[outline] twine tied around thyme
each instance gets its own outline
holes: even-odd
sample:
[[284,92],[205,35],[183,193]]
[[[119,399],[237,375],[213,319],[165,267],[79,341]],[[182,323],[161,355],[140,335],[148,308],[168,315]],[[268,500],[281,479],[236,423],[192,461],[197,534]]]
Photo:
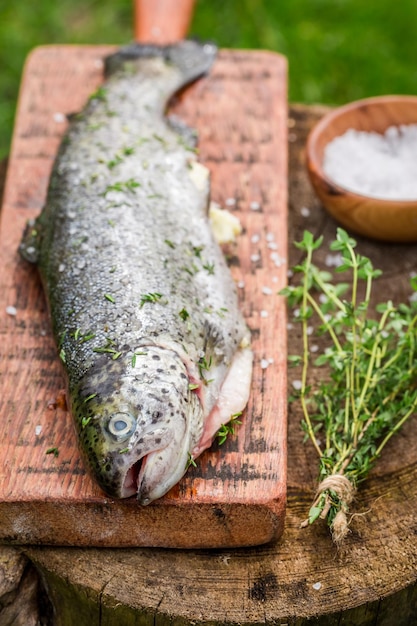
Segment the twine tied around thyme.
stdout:
[[[323,495],[325,496],[325,503],[319,518],[325,519],[328,514],[335,496],[338,500],[338,510],[331,524],[332,538],[336,545],[340,545],[343,541],[349,531],[349,523],[347,517],[349,506],[355,497],[356,488],[348,478],[342,474],[331,474],[322,480],[319,485],[314,500],[313,507],[318,505]],[[301,527],[303,528],[309,526],[309,519],[302,522]]]

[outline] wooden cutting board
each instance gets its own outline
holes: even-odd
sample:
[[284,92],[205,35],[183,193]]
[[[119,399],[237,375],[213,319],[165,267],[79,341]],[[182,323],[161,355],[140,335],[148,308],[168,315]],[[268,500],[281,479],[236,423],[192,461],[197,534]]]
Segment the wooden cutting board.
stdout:
[[261,544],[277,538],[283,530],[286,490],[286,327],[285,301],[276,293],[286,284],[287,230],[287,123],[286,58],[269,52],[221,51],[210,75],[187,89],[172,107],[175,113],[198,130],[200,159],[212,172],[212,199],[231,210],[242,221],[243,233],[227,251],[233,276],[237,282],[242,309],[252,333],[255,362],[251,398],[235,436],[221,446],[215,443],[164,498],[144,508],[133,499],[116,502],[106,497],[86,473],[78,452],[71,416],[56,401],[65,382],[51,333],[44,296],[36,270],[18,257],[17,249],[26,221],[39,213],[44,201],[53,160],[67,124],[66,115],[80,110],[88,97],[102,81],[103,57],[115,49],[111,46],[56,46],[37,47],[27,60],[22,83],[1,218],[0,343],[0,541],[21,544],[45,544],[83,546],[103,546],[228,547]]

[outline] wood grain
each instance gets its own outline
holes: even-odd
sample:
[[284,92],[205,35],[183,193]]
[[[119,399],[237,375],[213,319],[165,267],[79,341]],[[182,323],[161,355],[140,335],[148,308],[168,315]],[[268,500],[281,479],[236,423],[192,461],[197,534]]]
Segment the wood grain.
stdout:
[[[240,218],[245,231],[237,243],[228,250],[233,276],[238,281],[242,310],[252,331],[255,365],[251,398],[237,436],[220,448],[215,444],[166,497],[147,507],[140,507],[134,499],[116,502],[106,498],[86,474],[78,452],[71,418],[55,401],[64,383],[51,332],[44,298],[36,270],[20,260],[16,250],[27,219],[38,214],[44,201],[53,159],[66,126],[66,115],[79,110],[102,79],[102,58],[114,48],[106,46],[49,46],[36,49],[28,60],[24,74],[4,196],[1,230],[1,301],[0,312],[1,352],[0,411],[3,431],[0,443],[0,540],[16,543],[43,543],[64,545],[202,547],[241,546],[268,542],[282,534],[286,486],[286,326],[285,303],[276,293],[286,282],[287,231],[286,62],[282,56],[261,52],[221,52],[210,76],[191,86],[173,106],[174,111],[199,131],[200,158],[212,172],[212,199],[229,208]],[[56,448],[60,455],[45,454],[49,448]],[[11,316],[9,306],[15,307],[17,314]]]

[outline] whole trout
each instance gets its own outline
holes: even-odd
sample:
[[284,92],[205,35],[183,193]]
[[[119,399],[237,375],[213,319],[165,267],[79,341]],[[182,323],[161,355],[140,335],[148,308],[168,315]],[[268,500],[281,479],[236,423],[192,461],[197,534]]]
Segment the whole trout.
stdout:
[[166,47],[132,45],[106,59],[107,80],[90,99],[84,111],[73,119],[55,162],[45,207],[22,241],[22,256],[38,264],[49,305],[54,334],[68,377],[68,400],[75,422],[81,449],[98,484],[111,497],[125,498],[135,494],[144,505],[164,495],[183,476],[191,460],[209,446],[220,426],[245,407],[249,395],[252,361],[249,333],[238,309],[235,287],[221,251],[212,234],[207,215],[209,195],[209,172],[196,161],[190,130],[177,122],[174,126],[164,115],[168,100],[179,89],[208,71],[217,53],[213,45],[186,41]]

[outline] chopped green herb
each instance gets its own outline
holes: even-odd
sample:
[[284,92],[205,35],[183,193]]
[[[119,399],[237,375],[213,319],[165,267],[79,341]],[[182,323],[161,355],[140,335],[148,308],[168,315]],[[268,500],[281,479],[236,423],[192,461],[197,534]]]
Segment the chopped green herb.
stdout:
[[189,390],[194,390],[199,388],[199,384],[190,383],[188,386]]
[[112,360],[115,360],[119,358],[122,354],[122,352],[118,351],[113,347],[115,343],[114,341],[108,338],[105,346],[101,347],[93,348],[93,352],[99,353],[103,353],[112,355]]
[[92,418],[90,416],[88,417],[83,417],[81,421],[81,424],[83,429],[88,425]]
[[115,301],[114,297],[110,294],[106,294],[108,293],[104,294],[104,298],[110,302],[113,303],[115,303]]
[[154,139],[155,139],[161,143],[165,146],[167,145],[167,141],[162,137],[161,136],[156,134],[157,133],[153,133],[153,135]]
[[147,355],[147,352],[143,352],[139,351],[141,352],[135,352],[132,356],[131,363],[133,369],[136,365],[136,357],[142,355]]
[[205,385],[209,384],[214,379],[206,379],[204,375],[204,372],[209,370],[211,368],[212,362],[212,358],[210,355],[210,357],[207,361],[206,357],[202,357],[200,358],[198,363],[199,371],[201,378]]
[[62,347],[59,353],[59,356],[62,362],[65,363],[66,363],[66,355],[64,347],[63,349]]
[[46,450],[45,454],[53,454],[56,459],[59,455],[59,451],[57,447],[51,447]]
[[106,101],[107,97],[107,89],[101,86],[90,96],[89,100],[95,100]]
[[107,162],[107,167],[110,169],[112,169],[118,165],[123,162],[123,158],[120,155],[116,154],[116,156],[111,160]]
[[149,293],[141,295],[140,307],[143,307],[145,303],[154,303],[158,301],[162,298],[162,294],[155,292],[151,293]]
[[185,321],[189,318],[189,314],[188,312],[184,307],[179,313],[179,315],[183,321]]
[[204,247],[204,245],[199,245],[201,246],[192,246],[192,251],[194,255],[198,258],[201,258],[201,252],[203,251]]
[[216,435],[219,440],[218,442],[220,446],[225,442],[229,435],[235,435],[235,429],[236,425],[240,425],[241,421],[236,418],[241,417],[241,411],[232,415],[229,422],[225,424],[222,424]]
[[123,153],[126,157],[127,156],[134,154],[135,150],[135,148],[133,147],[126,147],[123,149]]
[[120,450],[119,449],[119,454],[124,454],[128,452],[129,451],[129,447],[126,447],[124,448]]
[[173,242],[167,239],[164,240],[165,242],[170,248],[175,249],[176,246],[175,245]]
[[215,271],[215,267],[214,263],[206,262],[207,263],[203,264],[203,268],[206,270],[209,275],[214,275]]
[[125,191],[129,191],[133,192],[137,188],[141,186],[139,182],[132,179],[125,181],[120,181],[106,187],[104,194],[105,195],[110,192],[113,191],[121,192]]
[[84,399],[84,403],[90,402],[89,401],[97,396],[97,393],[94,393],[90,395]]
[[186,466],[186,469],[187,471],[190,466],[197,467],[196,463],[190,453],[189,455]]
[[92,123],[87,126],[87,129],[93,131],[100,129],[103,125],[100,121],[99,123]]

